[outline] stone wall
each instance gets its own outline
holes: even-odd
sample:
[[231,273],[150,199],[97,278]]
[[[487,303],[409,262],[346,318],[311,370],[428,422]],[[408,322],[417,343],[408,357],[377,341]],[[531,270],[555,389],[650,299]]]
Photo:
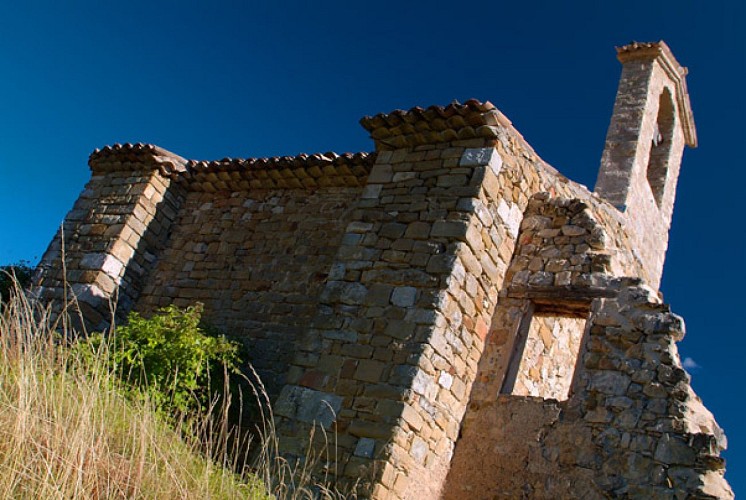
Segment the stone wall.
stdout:
[[[305,352],[292,367],[291,385],[284,389],[275,411],[280,416],[279,435],[293,440],[290,449],[301,455],[314,421],[326,424],[334,434],[336,450],[329,467],[343,477],[365,481],[368,493],[380,497],[437,493],[440,486],[430,478],[435,471],[446,471],[465,404],[465,395],[475,370],[491,306],[486,284],[499,275],[497,250],[489,231],[497,225],[479,199],[484,178],[496,178],[502,165],[492,148],[482,148],[492,138],[473,138],[380,151],[320,299],[322,305],[302,348]],[[453,284],[454,294],[442,293],[456,267],[465,278],[467,265],[480,270],[463,294],[455,289],[467,284]],[[458,109],[473,120],[494,107],[474,104]],[[459,302],[467,305],[472,314],[466,323],[449,313],[460,308]],[[477,211],[487,218],[485,227],[478,219]],[[400,137],[390,132],[388,141]]]
[[[688,377],[681,367],[674,343],[683,336],[683,323],[660,300],[656,293],[638,280],[612,277],[607,245],[613,241],[581,200],[551,198],[539,193],[530,202],[522,224],[517,246],[497,307],[445,487],[444,498],[517,498],[603,498],[610,496],[673,498],[673,494],[706,498],[729,498],[733,495],[723,478],[723,461],[717,457],[726,443],[721,430],[688,386]],[[565,367],[577,362],[569,378],[526,372],[522,368],[535,366],[544,352],[532,349],[530,333],[548,317],[563,318],[570,337],[582,338],[579,350],[552,358],[566,360]],[[536,345],[553,344],[551,338]],[[522,376],[530,382],[521,386]],[[483,470],[491,471],[486,479]]]
[[531,318],[525,342],[521,350],[522,356],[515,358],[517,367],[512,389],[505,389],[512,394],[523,396],[533,396],[563,401],[568,397],[585,328],[585,318],[576,316],[554,314],[550,312],[543,313],[534,311]]
[[[416,110],[410,115],[383,115],[364,120],[374,138],[384,138],[363,194],[320,300],[322,305],[303,346],[304,354],[291,370],[290,382],[278,401],[277,414],[284,418],[277,429],[295,455],[301,457],[314,423],[324,423],[335,435],[336,454],[327,467],[350,480],[364,479],[373,483],[373,496],[414,498],[439,495],[476,371],[502,283],[512,256],[522,215],[533,193],[550,189],[591,194],[556,174],[555,170],[542,162],[503,116],[491,104],[471,103],[439,110],[434,116]],[[409,131],[437,127],[439,117],[452,113],[437,137],[426,139]],[[487,137],[447,141],[470,125],[473,132],[480,126]]]
[[245,342],[251,362],[271,395],[276,395],[284,384],[285,372],[309,319],[315,315],[318,298],[347,225],[352,206],[360,194],[360,187],[328,187],[311,191],[302,189],[201,192],[191,192],[187,195],[171,238],[147,284],[136,309],[147,313],[172,303],[182,307],[198,302],[205,304],[204,321]]
[[189,162],[184,183],[186,195],[171,236],[136,308],[147,313],[171,303],[182,307],[200,301],[205,305],[204,320],[244,343],[251,363],[273,399],[285,383],[286,372],[302,333],[316,312],[318,296],[326,279],[352,210],[361,193],[362,183],[369,171],[371,158],[364,154],[341,156],[329,154],[265,160],[227,160],[216,162]]
[[590,316],[586,350],[581,357],[570,400],[562,401],[502,394],[467,416],[446,485],[444,498],[701,498],[732,498],[733,494],[723,477],[723,461],[718,455],[726,444],[722,432],[689,387],[689,377],[681,367],[675,345],[683,334],[683,322],[665,307],[649,288],[620,280],[610,287],[618,290],[615,297],[594,300]]

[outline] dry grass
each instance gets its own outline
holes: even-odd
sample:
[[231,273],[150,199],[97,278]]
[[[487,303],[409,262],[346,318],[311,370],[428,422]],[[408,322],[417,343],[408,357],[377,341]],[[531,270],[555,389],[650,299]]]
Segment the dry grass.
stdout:
[[[48,312],[17,293],[4,305],[0,320],[0,498],[78,498],[89,499],[112,498],[270,498],[265,487],[254,475],[233,473],[239,469],[227,449],[229,434],[226,426],[216,425],[209,415],[183,421],[174,429],[164,423],[146,402],[133,402],[117,391],[115,381],[106,369],[106,348],[94,362],[84,360],[69,349],[50,323]],[[205,451],[218,461],[205,459]],[[184,436],[198,436],[202,439],[189,439]]]
[[[17,290],[8,302],[0,304],[0,498],[98,499],[121,498],[171,499],[183,498],[336,499],[355,497],[338,491],[332,486],[314,481],[310,473],[321,460],[330,459],[329,446],[322,456],[306,456],[301,466],[288,463],[280,454],[268,398],[262,387],[254,387],[251,397],[258,398],[264,411],[262,428],[250,454],[248,434],[230,425],[227,418],[230,397],[220,398],[222,407],[204,413],[180,418],[168,425],[146,401],[133,401],[118,390],[116,378],[106,369],[109,346],[104,345],[93,359],[68,348],[66,339],[75,337],[75,332],[67,331],[70,321],[63,315],[61,321],[52,322],[49,311]],[[68,310],[75,310],[74,298]]]

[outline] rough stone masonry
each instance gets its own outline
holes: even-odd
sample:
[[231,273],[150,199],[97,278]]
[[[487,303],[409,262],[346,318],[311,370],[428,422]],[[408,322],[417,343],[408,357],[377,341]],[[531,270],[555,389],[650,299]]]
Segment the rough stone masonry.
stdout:
[[[631,44],[616,50],[623,69],[595,192],[568,180],[539,158],[506,117],[490,103],[477,101],[381,114],[360,120],[376,144],[374,153],[305,155],[266,159],[187,160],[153,145],[117,145],[94,151],[88,161],[93,175],[37,269],[36,292],[43,301],[65,297],[63,269],[89,328],[104,328],[110,319],[109,301],[116,297],[119,318],[133,309],[146,313],[164,305],[203,302],[208,321],[244,341],[272,399],[282,454],[301,461],[310,447],[321,455],[318,473],[357,486],[360,496],[375,498],[732,498],[719,454],[726,444],[722,431],[692,391],[675,346],[684,334],[683,320],[662,303],[658,294],[683,148],[697,143],[683,69],[664,42]],[[324,448],[324,434],[333,441],[333,449]]]

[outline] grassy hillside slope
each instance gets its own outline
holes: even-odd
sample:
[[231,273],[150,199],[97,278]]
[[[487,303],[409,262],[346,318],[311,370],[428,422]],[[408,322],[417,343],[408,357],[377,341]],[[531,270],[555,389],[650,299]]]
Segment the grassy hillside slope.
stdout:
[[[0,498],[74,498],[79,499],[128,498],[166,499],[183,498],[270,498],[263,483],[252,474],[238,475],[225,446],[226,440],[216,433],[193,432],[200,429],[215,428],[208,415],[191,422],[188,433],[181,423],[175,429],[164,422],[147,402],[138,402],[124,396],[106,368],[107,349],[102,349],[99,357],[92,361],[65,347],[64,337],[52,332],[46,311],[16,293],[0,307],[0,463]],[[206,443],[203,439],[206,435],[213,436]],[[216,460],[205,458],[207,452]],[[187,437],[201,435],[200,439]]]

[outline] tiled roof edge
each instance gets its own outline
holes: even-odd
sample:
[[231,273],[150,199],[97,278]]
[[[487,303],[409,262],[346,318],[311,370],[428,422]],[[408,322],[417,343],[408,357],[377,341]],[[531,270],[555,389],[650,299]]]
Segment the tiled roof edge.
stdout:
[[287,156],[260,158],[224,158],[220,160],[188,160],[186,164],[187,171],[185,175],[189,177],[205,172],[231,171],[249,169],[305,168],[316,166],[321,167],[329,165],[357,165],[372,164],[375,158],[375,153],[360,152],[339,154],[332,152],[309,154],[302,153],[294,156]]
[[227,158],[211,161],[188,160],[155,145],[142,143],[132,144],[115,144],[96,150],[89,156],[89,166],[94,173],[104,173],[118,171],[138,171],[159,170],[161,174],[187,185],[191,190],[204,191],[233,190],[255,188],[286,188],[290,187],[307,188],[334,186],[363,186],[377,154],[364,152],[338,154],[333,152],[265,158]]
[[482,102],[475,99],[471,99],[462,104],[456,101],[446,106],[431,106],[427,108],[415,107],[408,110],[400,110],[363,117],[360,122],[375,142],[377,150],[387,150],[468,139],[480,138],[493,139],[497,137],[497,127],[500,123],[501,114],[491,102]]
[[163,175],[172,176],[184,172],[187,160],[169,151],[154,145],[139,143],[133,144],[129,143],[121,144],[117,143],[113,145],[94,150],[89,157],[88,163],[93,173],[101,173],[115,171],[160,170]]
[[338,154],[331,152],[314,154],[265,158],[234,159],[228,158],[215,161],[188,161],[186,167],[186,171],[180,175],[192,190],[209,192],[226,190],[288,188],[309,188],[341,186],[363,186],[375,160],[376,154],[363,152]]

